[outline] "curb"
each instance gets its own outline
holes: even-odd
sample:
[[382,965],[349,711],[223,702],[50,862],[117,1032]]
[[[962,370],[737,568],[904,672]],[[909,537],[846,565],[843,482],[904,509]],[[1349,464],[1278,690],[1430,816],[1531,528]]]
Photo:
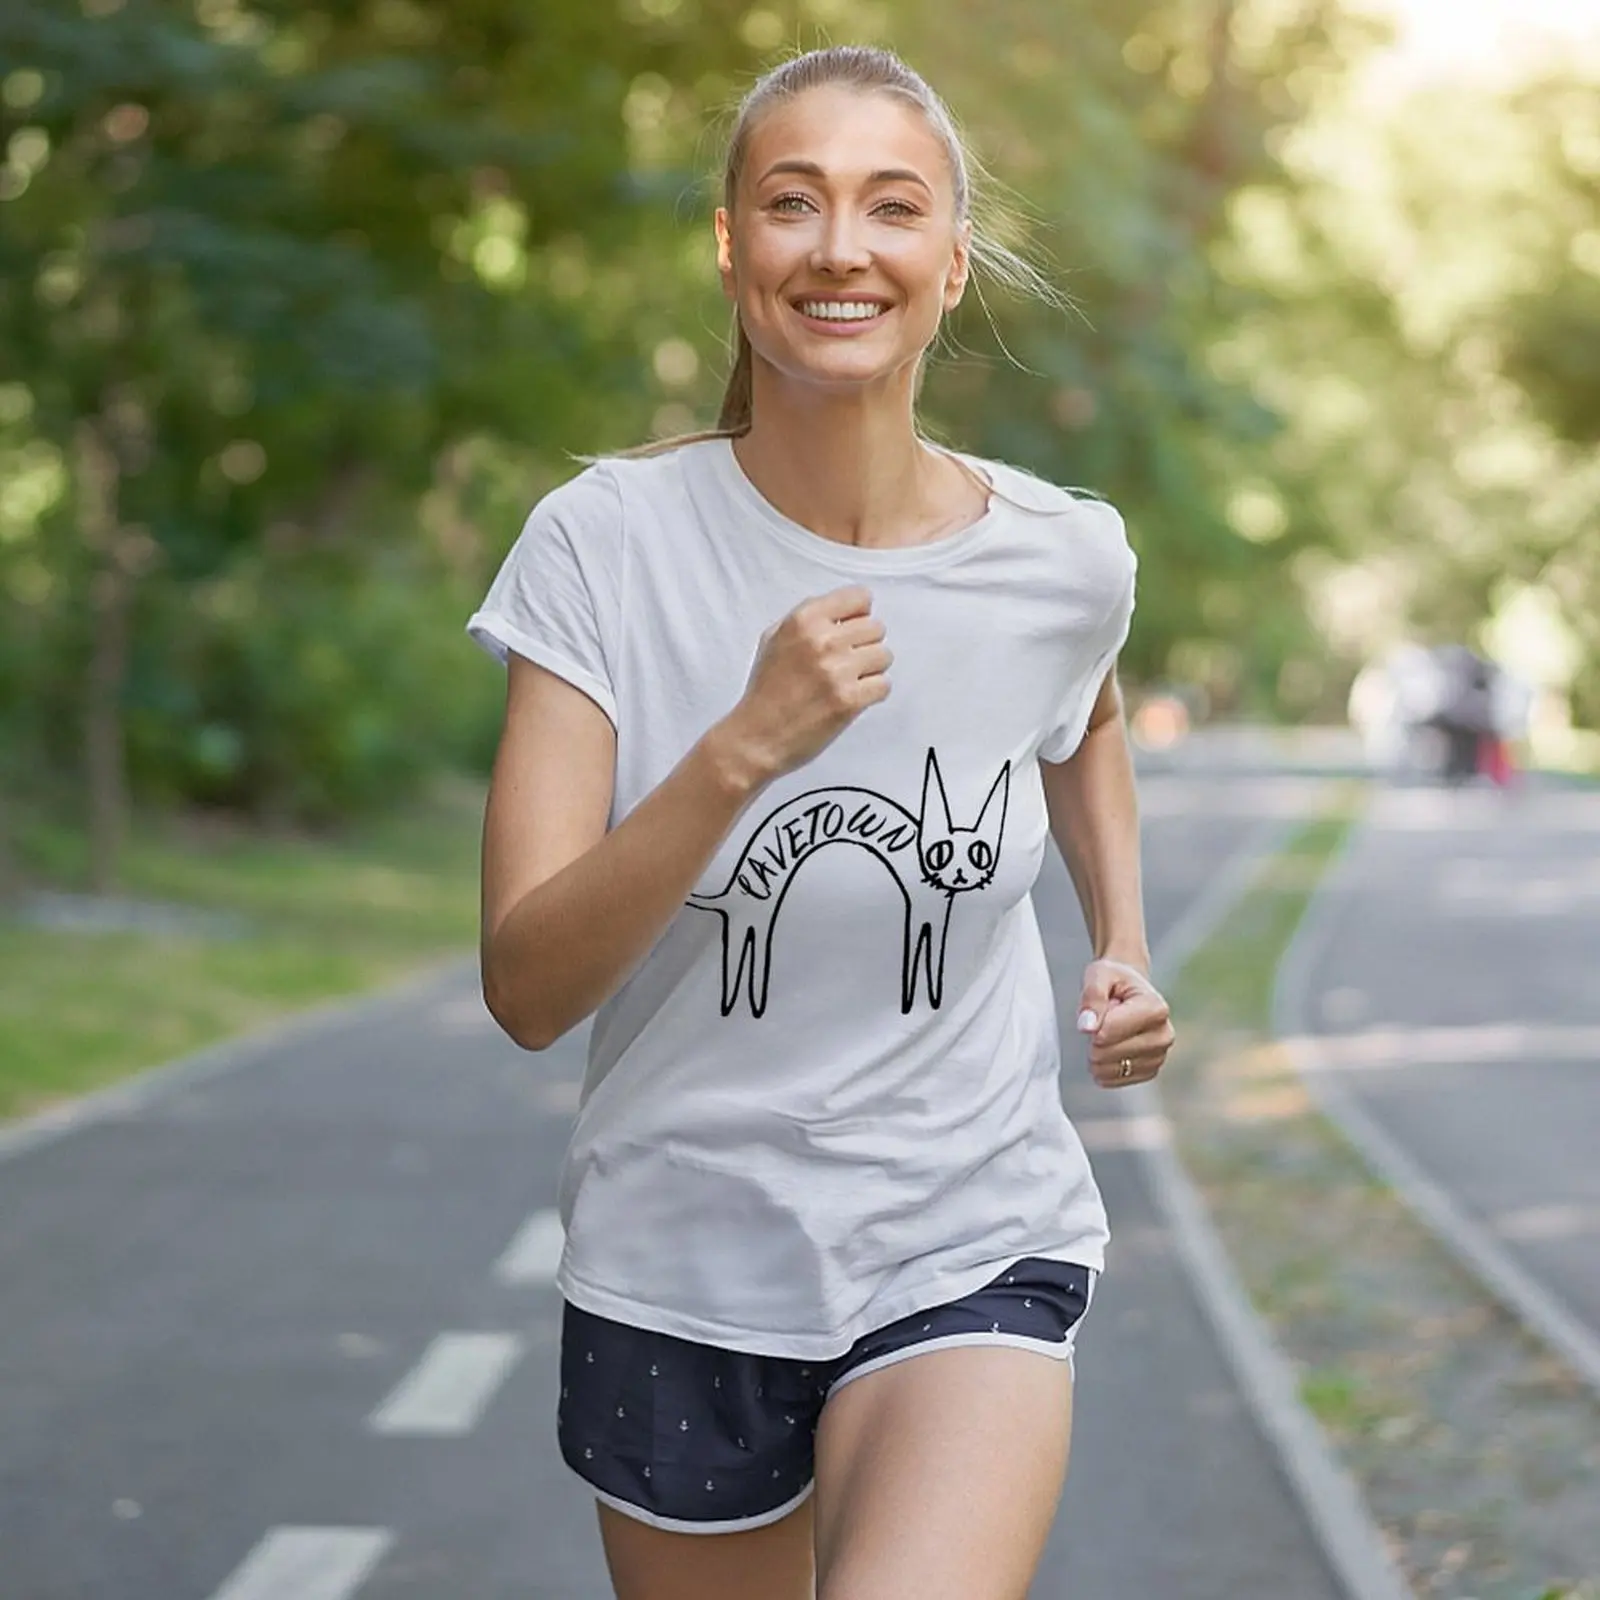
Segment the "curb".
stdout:
[[1273,1027],[1314,1103],[1339,1129],[1371,1171],[1396,1192],[1409,1209],[1457,1259],[1534,1336],[1552,1348],[1596,1394],[1600,1396],[1600,1339],[1557,1297],[1517,1263],[1486,1228],[1473,1218],[1378,1124],[1324,1062],[1307,1013],[1314,967],[1329,948],[1359,876],[1358,846],[1371,827],[1370,801],[1350,830],[1297,929],[1279,969],[1273,997]]
[[323,1002],[248,1032],[222,1041],[70,1100],[0,1126],[0,1164],[92,1125],[131,1116],[164,1095],[259,1062],[286,1045],[334,1031],[360,1018],[379,1018],[448,989],[476,971],[477,956],[444,958],[386,989],[358,993]]
[[[1300,1399],[1295,1370],[1254,1308],[1210,1220],[1201,1197],[1180,1162],[1155,1081],[1123,1091],[1130,1111],[1158,1130],[1157,1138],[1133,1141],[1159,1207],[1171,1229],[1194,1292],[1262,1434],[1274,1448],[1336,1578],[1350,1600],[1417,1600],[1395,1564],[1358,1486],[1331,1450],[1320,1426]],[[1152,964],[1169,983],[1239,901],[1270,856],[1284,843],[1300,819],[1275,819],[1260,828],[1225,864],[1155,949]]]

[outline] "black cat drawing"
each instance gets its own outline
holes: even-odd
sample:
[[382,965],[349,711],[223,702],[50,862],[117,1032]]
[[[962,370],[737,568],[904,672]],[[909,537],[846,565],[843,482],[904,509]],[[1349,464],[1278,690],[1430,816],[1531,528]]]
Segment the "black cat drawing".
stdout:
[[761,820],[740,853],[727,886],[720,893],[691,896],[687,904],[722,917],[722,1015],[733,1012],[744,985],[751,1015],[760,1018],[766,1009],[774,930],[781,906],[803,862],[831,844],[850,844],[866,849],[887,867],[905,905],[900,1000],[902,1014],[912,1011],[920,974],[925,974],[929,1004],[936,1009],[941,1005],[946,936],[951,908],[958,895],[984,889],[991,881],[999,860],[1009,794],[1010,761],[1004,762],[973,825],[959,828],[952,820],[936,753],[928,749],[920,807],[916,813],[869,789],[839,786],[809,791],[786,802]]

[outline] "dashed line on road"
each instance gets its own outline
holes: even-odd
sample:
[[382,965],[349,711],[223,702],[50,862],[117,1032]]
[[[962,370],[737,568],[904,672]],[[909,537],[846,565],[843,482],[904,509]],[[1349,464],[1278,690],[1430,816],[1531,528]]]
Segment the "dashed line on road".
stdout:
[[388,1529],[333,1527],[281,1527],[270,1529],[245,1560],[213,1595],[211,1600],[346,1600],[367,1578],[393,1543],[394,1534]]
[[467,995],[452,995],[441,1000],[434,1006],[431,1019],[437,1032],[449,1036],[493,1035],[499,1031],[499,1026],[489,1012],[480,994],[475,992]]
[[563,1252],[565,1236],[558,1212],[553,1209],[542,1209],[532,1213],[494,1266],[493,1273],[498,1281],[512,1285],[553,1281]]
[[1123,1113],[1105,1117],[1077,1119],[1074,1126],[1085,1148],[1088,1152],[1146,1150],[1164,1146],[1170,1140],[1170,1128],[1162,1118],[1147,1114]]
[[1562,1061],[1590,1065],[1600,1061],[1600,1026],[1487,1022],[1463,1025],[1396,1025],[1351,1032],[1317,1032],[1306,1016],[1307,1008],[1304,995],[1295,997],[1298,1009],[1287,1020],[1305,1027],[1284,1040],[1293,1048],[1314,1054],[1320,1069],[1354,1072],[1433,1066]]
[[443,1437],[461,1436],[471,1431],[526,1346],[519,1336],[506,1333],[447,1333],[437,1336],[418,1363],[368,1419],[368,1427],[377,1434]]

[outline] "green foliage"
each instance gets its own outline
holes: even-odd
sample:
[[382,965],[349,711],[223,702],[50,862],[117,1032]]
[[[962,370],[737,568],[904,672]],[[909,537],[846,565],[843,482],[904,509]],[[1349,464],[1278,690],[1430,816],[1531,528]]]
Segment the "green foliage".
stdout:
[[143,791],[239,810],[259,809],[319,823],[382,807],[411,792],[439,765],[468,766],[484,756],[483,675],[477,659],[460,648],[460,617],[471,607],[466,584],[417,571],[403,549],[373,558],[284,561],[250,555],[204,585],[152,595],[144,636],[155,643],[137,662],[130,686],[129,749],[131,768]]
[[1506,370],[1527,392],[1554,431],[1574,444],[1591,446],[1600,436],[1600,275],[1572,267],[1542,293],[1529,296],[1508,308],[1508,328],[1511,338]]
[[[75,14],[48,0],[18,0],[0,23],[6,165],[0,178],[0,341],[20,420],[14,452],[47,451],[64,481],[8,517],[0,545],[0,717],[47,767],[70,771],[96,608],[93,592],[109,567],[137,572],[136,641],[122,688],[133,778],[146,791],[310,817],[396,795],[442,758],[483,757],[491,684],[460,639],[461,609],[483,578],[483,552],[468,562],[458,537],[452,585],[433,581],[440,553],[419,527],[418,501],[437,485],[442,457],[473,439],[499,439],[528,468],[595,441],[598,417],[639,408],[627,261],[666,209],[631,180],[623,99],[642,73],[678,62],[713,69],[730,55],[650,19],[621,30],[595,6],[326,7],[98,1]],[[86,425],[107,445],[114,470],[113,537],[89,532],[89,488],[77,460]],[[229,614],[211,600],[251,594]]]
[[1055,260],[1079,317],[989,291],[969,296],[928,376],[925,417],[938,435],[1104,493],[1125,509],[1144,567],[1129,678],[1198,678],[1221,709],[1336,713],[1354,657],[1319,611],[1322,575],[1376,552],[1402,551],[1411,614],[1442,630],[1469,625],[1507,572],[1556,581],[1596,660],[1600,557],[1574,546],[1581,495],[1471,479],[1470,456],[1511,387],[1574,461],[1597,430],[1595,261],[1571,244],[1596,229],[1594,97],[1575,79],[1505,104],[1497,137],[1524,152],[1513,179],[1436,150],[1434,107],[1393,145],[1400,203],[1423,273],[1478,208],[1507,270],[1429,329],[1363,234],[1359,204],[1291,151],[1308,129],[1339,127],[1338,88],[1375,35],[1337,0],[891,0],[851,13],[834,0],[569,0],[286,4],[284,0],[11,0],[0,32],[0,783],[78,773],[93,643],[122,604],[133,631],[114,686],[136,793],[313,819],[389,802],[441,761],[486,761],[498,720],[499,684],[460,635],[460,622],[534,499],[591,453],[710,421],[719,399],[727,322],[708,237],[718,130],[739,92],[773,53],[835,37],[896,45],[946,94],[998,182],[998,235]]
[[[1600,426],[1600,108],[1595,69],[1576,57],[1560,72],[1515,91],[1491,93],[1473,82],[1439,82],[1382,110],[1336,103],[1300,135],[1297,188],[1277,196],[1247,190],[1236,203],[1238,236],[1219,262],[1228,277],[1268,293],[1219,348],[1228,363],[1248,373],[1286,421],[1270,474],[1284,497],[1303,505],[1322,538],[1297,560],[1296,575],[1332,656],[1348,672],[1405,637],[1485,642],[1489,619],[1525,588],[1546,594],[1571,635],[1576,671],[1539,680],[1569,696],[1579,722],[1600,720],[1600,465],[1593,448]],[[1569,646],[1524,637],[1518,669],[1565,659]]]

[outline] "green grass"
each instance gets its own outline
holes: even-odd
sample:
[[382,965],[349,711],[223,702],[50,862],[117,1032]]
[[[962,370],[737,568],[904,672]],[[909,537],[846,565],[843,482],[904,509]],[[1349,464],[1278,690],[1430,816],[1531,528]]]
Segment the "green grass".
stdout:
[[1329,810],[1303,825],[1265,865],[1241,904],[1229,915],[1225,928],[1186,963],[1174,992],[1174,1004],[1188,1016],[1198,1012],[1229,1025],[1270,1029],[1273,990],[1278,964],[1328,866],[1339,849],[1352,822],[1352,795],[1345,795]]
[[[120,892],[132,898],[231,913],[242,919],[243,936],[225,939],[145,933],[72,933],[0,921],[0,1118],[21,1115],[325,1000],[381,986],[449,955],[471,952],[476,938],[481,791],[474,785],[452,782],[412,809],[334,838],[269,833],[190,818],[148,817],[137,822],[125,854]],[[82,834],[42,815],[23,818],[17,831],[20,866],[35,887],[82,890],[87,873]]]

